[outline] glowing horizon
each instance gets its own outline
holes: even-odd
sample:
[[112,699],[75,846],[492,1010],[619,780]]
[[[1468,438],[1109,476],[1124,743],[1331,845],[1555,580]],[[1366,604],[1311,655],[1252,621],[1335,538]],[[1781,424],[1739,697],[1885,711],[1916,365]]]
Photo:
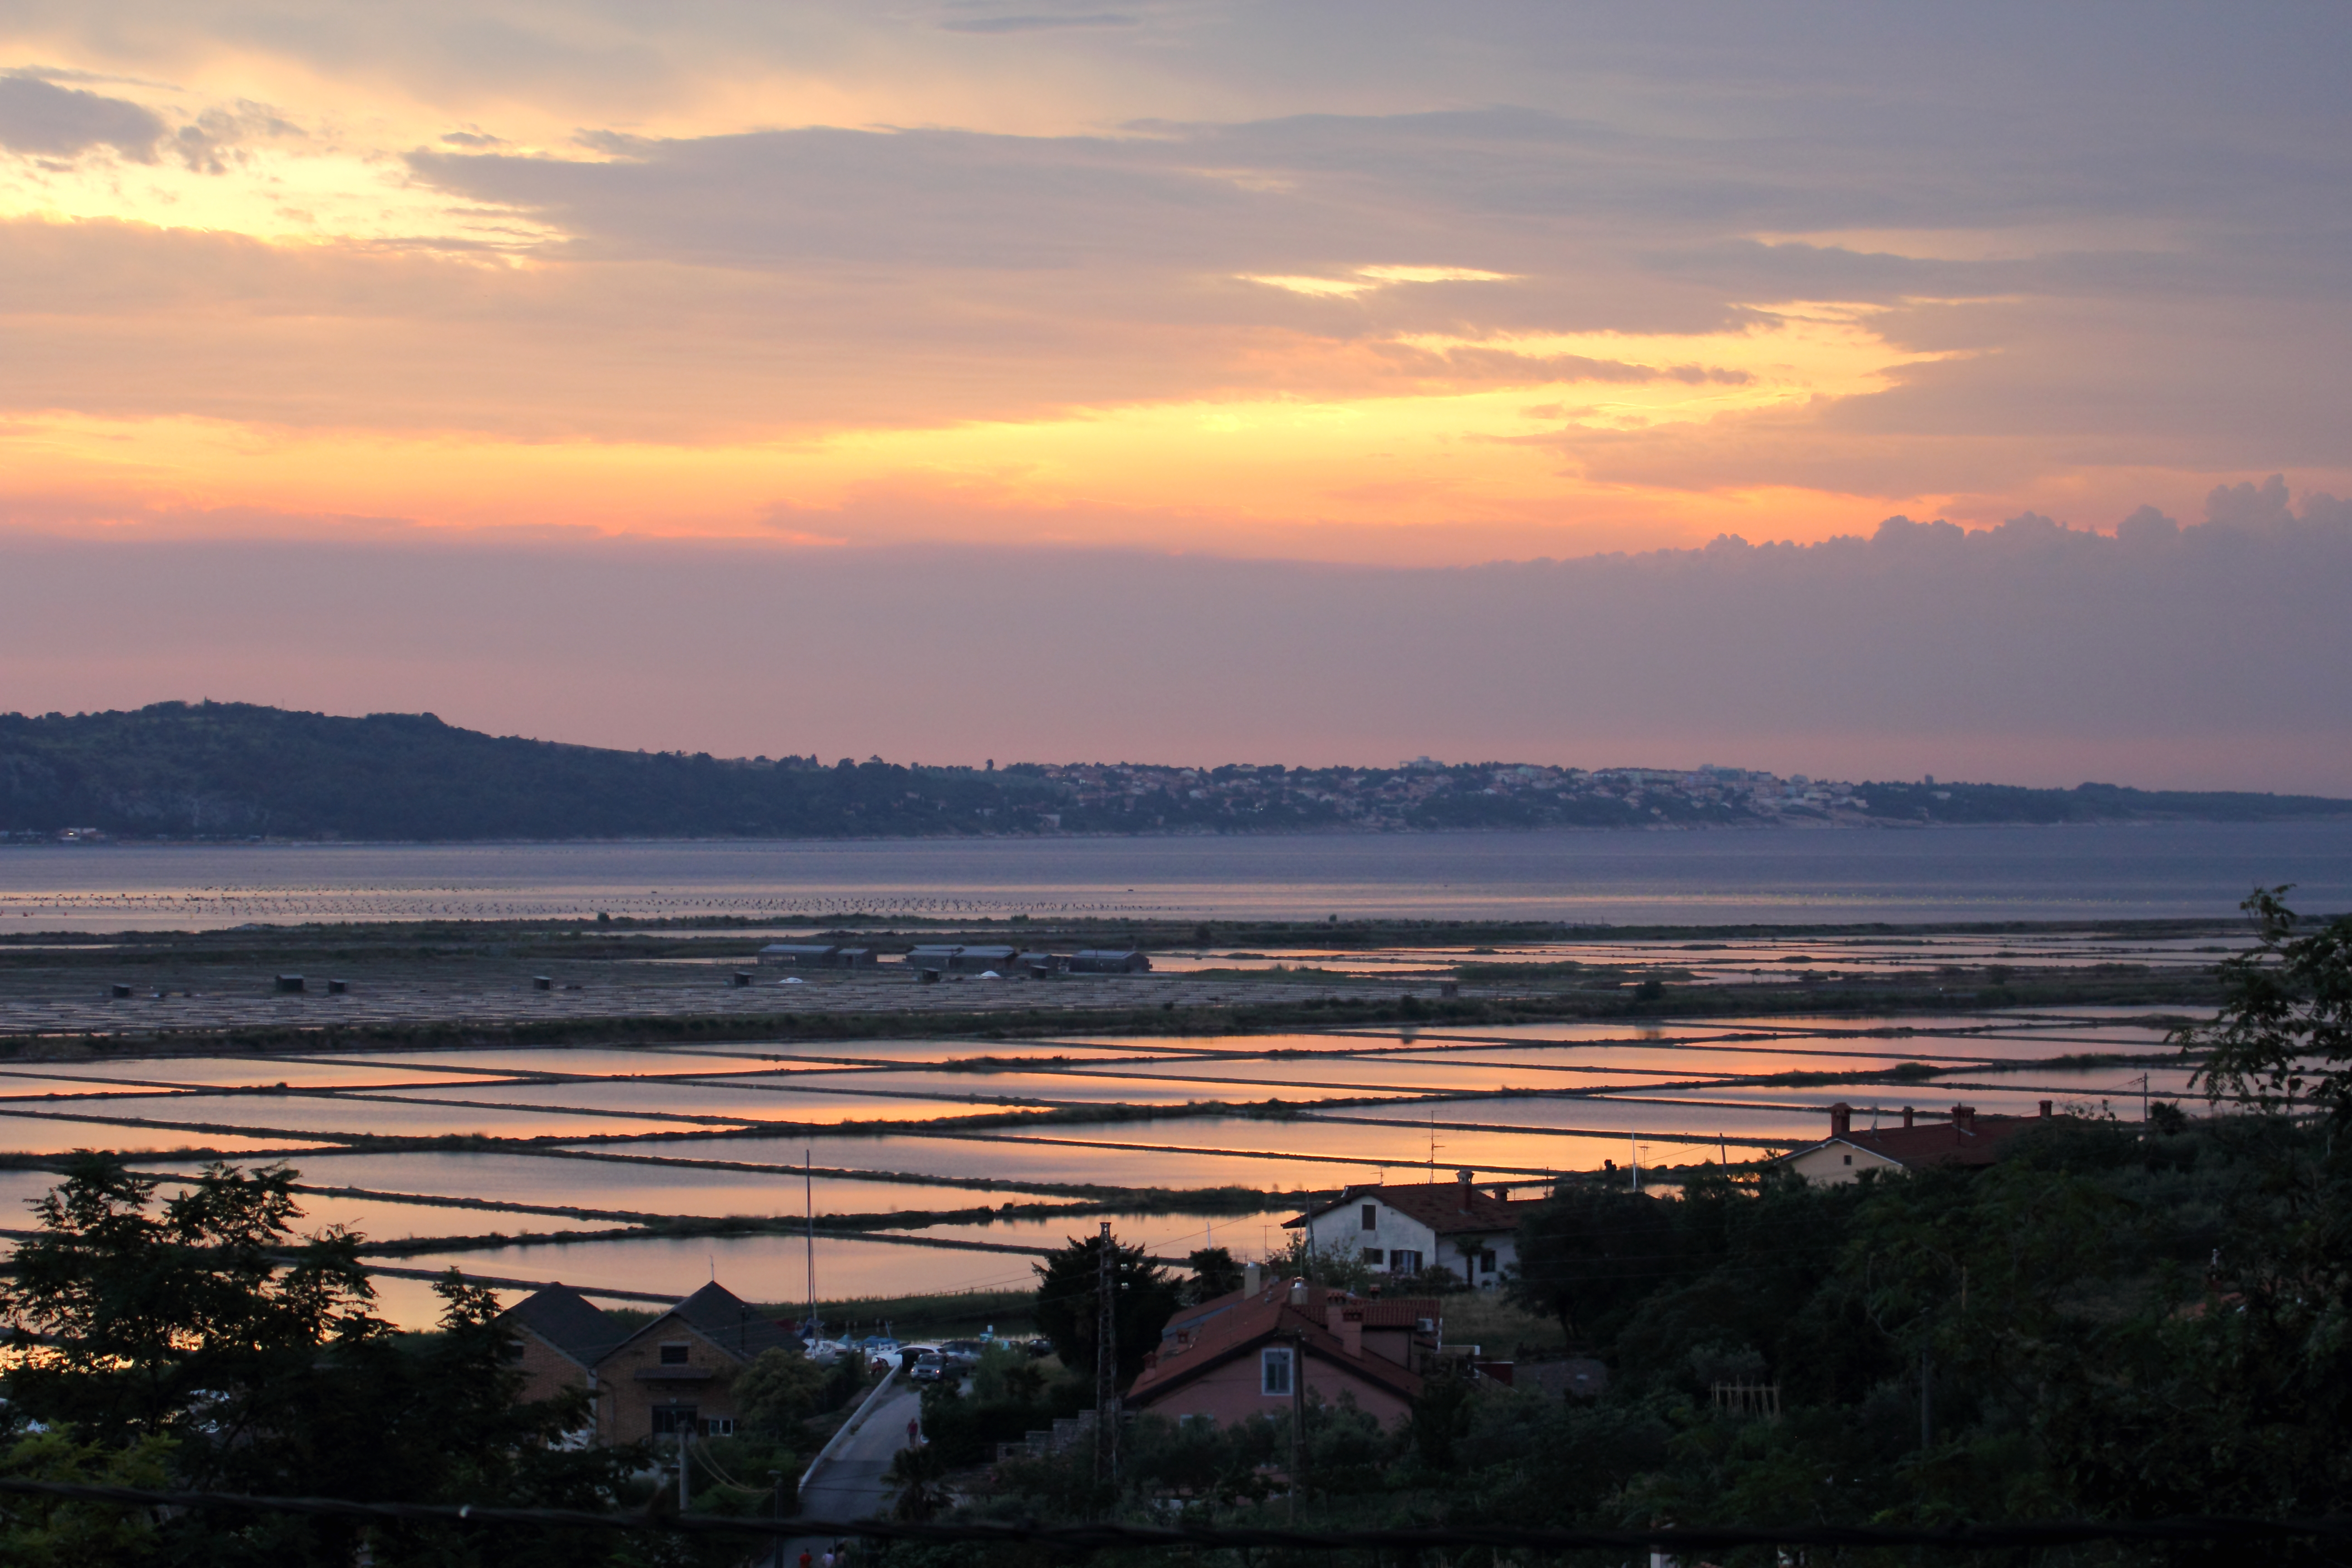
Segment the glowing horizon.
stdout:
[[[1951,118],[1969,90],[2011,98],[2031,85],[1963,49],[1950,95],[1927,103],[1948,140],[1885,151],[1875,105],[1794,114],[1755,104],[1733,38],[1662,62],[1632,21],[1570,43],[1498,10],[1434,78],[1414,68],[1424,36],[1402,22],[1370,30],[1360,75],[1318,71],[1306,31],[1175,4],[1138,7],[1118,27],[954,5],[882,21],[848,9],[760,21],[692,7],[658,25],[593,12],[513,14],[476,60],[458,12],[426,6],[400,20],[320,12],[310,29],[274,33],[222,0],[193,13],[128,4],[101,29],[38,5],[0,32],[0,224],[16,362],[0,421],[0,526],[52,533],[331,537],[359,528],[611,534],[822,545],[964,541],[1433,564],[1855,532],[1895,512],[1986,527],[2029,510],[2105,530],[2143,503],[2183,513],[2210,487],[2284,471],[2298,492],[2352,491],[2352,460],[2302,417],[2231,405],[2259,364],[2274,400],[2323,399],[2335,374],[2272,348],[2294,304],[2214,260],[2253,222],[2293,226],[2291,190],[2259,212],[2193,178],[2053,197],[2030,172],[1992,183],[2017,143]],[[2058,149],[2099,135],[2089,110],[2037,124]],[[1906,192],[1958,176],[1978,186],[1941,206]],[[2100,102],[2146,84],[2120,71],[2084,84]],[[2341,314],[2304,299],[2323,341]]]

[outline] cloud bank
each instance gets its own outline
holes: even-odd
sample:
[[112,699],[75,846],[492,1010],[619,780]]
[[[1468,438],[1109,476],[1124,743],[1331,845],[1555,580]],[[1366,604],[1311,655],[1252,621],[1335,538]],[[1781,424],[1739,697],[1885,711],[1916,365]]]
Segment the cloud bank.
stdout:
[[167,697],[246,700],[339,711],[430,710],[469,727],[603,745],[948,762],[1005,759],[1390,763],[1414,754],[1602,765],[1740,763],[1843,777],[1937,775],[2060,785],[2095,779],[2154,786],[2261,788],[2352,795],[2352,633],[2340,589],[2352,576],[2352,506],[2265,481],[2218,489],[2205,521],[2185,527],[2150,510],[2111,537],[2024,515],[1989,531],[1893,518],[1869,536],[1800,547],[1720,541],[1704,549],[1448,570],[1395,570],[1073,551],[950,549],[764,551],[625,542],[542,548],[49,543],[13,546],[0,585],[0,708],[124,708]]

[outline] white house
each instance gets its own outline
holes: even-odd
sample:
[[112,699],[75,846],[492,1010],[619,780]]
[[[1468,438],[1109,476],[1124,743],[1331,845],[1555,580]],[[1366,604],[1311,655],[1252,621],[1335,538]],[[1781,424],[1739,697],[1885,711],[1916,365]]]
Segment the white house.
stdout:
[[1899,1172],[1927,1166],[1979,1166],[1993,1163],[2003,1142],[2028,1128],[2050,1123],[2053,1102],[2042,1100],[2038,1118],[1979,1116],[1972,1106],[1954,1105],[1946,1120],[1920,1122],[1912,1107],[1903,1107],[1901,1126],[1858,1131],[1852,1127],[1852,1106],[1842,1102],[1831,1106],[1831,1138],[1781,1157],[1777,1163],[1817,1184],[1843,1184],[1856,1181],[1864,1171]]
[[1490,1193],[1476,1188],[1470,1170],[1461,1170],[1454,1182],[1353,1186],[1286,1224],[1286,1228],[1304,1231],[1318,1253],[1360,1258],[1372,1272],[1406,1276],[1432,1267],[1443,1267],[1475,1286],[1494,1287],[1517,1258],[1515,1233],[1521,1219],[1539,1200],[1511,1200],[1499,1189]]

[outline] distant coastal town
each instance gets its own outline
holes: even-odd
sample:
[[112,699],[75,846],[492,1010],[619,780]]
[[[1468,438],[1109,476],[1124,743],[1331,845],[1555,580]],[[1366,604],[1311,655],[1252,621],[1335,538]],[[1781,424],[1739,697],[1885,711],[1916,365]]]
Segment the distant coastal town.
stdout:
[[1542,828],[1870,827],[2171,820],[2252,821],[2352,815],[2352,801],[2267,794],[2151,791],[2094,782],[2062,790],[1934,779],[1853,782],[1712,764],[1688,769],[1443,762],[1425,756],[1382,767],[1073,763],[949,765],[797,755],[744,758],[594,748],[465,731],[427,713],[337,717],[241,704],[171,702],[130,711],[34,717],[0,713],[0,837],[18,841],[342,839],[389,841],[650,837],[923,837],[1013,835],[1432,831]]

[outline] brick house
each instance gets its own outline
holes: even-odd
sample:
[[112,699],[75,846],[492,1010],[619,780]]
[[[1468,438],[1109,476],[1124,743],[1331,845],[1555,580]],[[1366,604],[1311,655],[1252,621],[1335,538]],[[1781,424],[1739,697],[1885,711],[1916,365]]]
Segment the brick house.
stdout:
[[615,1321],[566,1286],[547,1287],[507,1311],[499,1321],[514,1332],[530,1397],[546,1397],[563,1386],[585,1386],[595,1400],[593,1436],[598,1442],[619,1445],[684,1430],[707,1436],[731,1435],[739,1413],[730,1392],[739,1372],[765,1350],[798,1347],[794,1335],[713,1281],[637,1329]]
[[600,1392],[595,1365],[628,1331],[572,1288],[558,1283],[540,1290],[503,1313],[499,1321],[513,1336],[509,1355],[525,1374],[524,1399],[533,1402],[547,1400],[570,1388],[585,1388],[593,1398]]
[[1475,1287],[1495,1287],[1516,1259],[1516,1231],[1520,1221],[1540,1200],[1511,1200],[1500,1187],[1489,1193],[1476,1188],[1471,1171],[1462,1170],[1454,1182],[1351,1186],[1286,1224],[1286,1228],[1305,1231],[1318,1254],[1360,1259],[1372,1273],[1412,1274],[1431,1267],[1445,1268]]
[[1125,1399],[1126,1407],[1176,1418],[1207,1419],[1222,1426],[1263,1415],[1286,1419],[1297,1399],[1312,1398],[1332,1406],[1348,1401],[1390,1426],[1403,1420],[1423,1387],[1423,1371],[1436,1350],[1441,1325],[1434,1300],[1366,1299],[1298,1280],[1279,1280],[1208,1301],[1174,1318]]

